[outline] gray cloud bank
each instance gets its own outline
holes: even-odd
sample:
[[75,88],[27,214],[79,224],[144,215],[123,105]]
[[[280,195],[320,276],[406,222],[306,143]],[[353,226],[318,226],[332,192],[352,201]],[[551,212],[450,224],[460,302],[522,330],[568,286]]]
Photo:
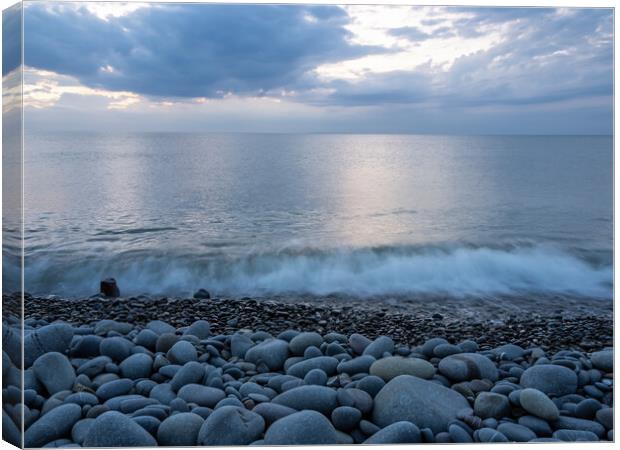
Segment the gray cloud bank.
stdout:
[[[295,91],[294,101],[325,108],[376,108],[377,123],[401,123],[403,114],[428,110],[429,116],[458,118],[460,114],[471,114],[463,123],[470,124],[473,116],[500,129],[509,129],[495,116],[503,113],[507,121],[523,120],[524,124],[549,123],[549,118],[540,106],[568,102],[565,108],[552,107],[561,126],[551,126],[553,132],[578,129],[595,133],[611,133],[613,78],[613,14],[611,9],[573,9],[566,13],[546,8],[446,8],[445,11],[466,13],[464,18],[448,22],[439,11],[424,23],[435,28],[431,31],[412,26],[391,29],[388,33],[414,45],[431,39],[483,37],[493,26],[502,25],[503,38],[488,49],[461,56],[446,70],[439,70],[429,62],[414,69],[369,74],[354,82],[346,79],[323,80],[312,71],[320,65],[358,58],[365,55],[392,54],[400,48],[352,44],[352,33],[345,27],[352,21],[345,10],[336,6],[276,5],[237,5],[161,4],[139,9],[124,16],[103,20],[85,8],[42,3],[29,5],[25,15],[25,62],[27,66],[73,76],[86,86],[115,91],[128,91],[155,98],[219,98],[230,92],[240,96],[280,95],[281,91]],[[472,123],[472,129],[487,129]]]

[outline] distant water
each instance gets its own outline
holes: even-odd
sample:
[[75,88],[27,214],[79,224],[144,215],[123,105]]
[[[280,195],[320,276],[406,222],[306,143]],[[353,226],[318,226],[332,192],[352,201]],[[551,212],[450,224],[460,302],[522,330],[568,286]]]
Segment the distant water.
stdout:
[[[26,291],[37,294],[89,295],[97,292],[100,278],[115,276],[124,295],[140,293],[186,295],[203,286],[217,295],[321,294],[340,293],[353,295],[428,294],[456,296],[512,294],[558,294],[612,298],[612,223],[613,143],[611,137],[538,136],[480,137],[385,135],[159,134],[96,134],[60,133],[28,135],[25,143]],[[5,257],[5,270],[15,270]]]

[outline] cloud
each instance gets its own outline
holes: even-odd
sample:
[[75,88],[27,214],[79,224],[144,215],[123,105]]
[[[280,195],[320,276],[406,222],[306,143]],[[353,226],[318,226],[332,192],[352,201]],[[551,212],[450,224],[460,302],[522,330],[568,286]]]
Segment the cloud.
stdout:
[[3,36],[2,43],[2,73],[3,77],[19,67],[21,64],[21,25],[22,9],[20,3],[10,8],[5,9],[2,13]]
[[[166,106],[166,114],[185,108],[180,103],[223,99],[222,103],[208,106],[211,114],[225,105],[243,105],[243,98],[255,106],[254,115],[266,104],[255,100],[283,101],[271,118],[288,109],[293,114],[311,110],[313,119],[334,130],[346,125],[356,129],[416,129],[422,125],[435,132],[443,125],[449,129],[512,130],[522,122],[538,133],[542,126],[554,130],[611,130],[611,107],[613,87],[613,10],[605,9],[442,7],[354,7],[290,5],[155,4],[124,9],[122,13],[112,14],[107,10],[93,10],[79,3],[29,4],[25,11],[27,66],[57,74],[54,82],[38,77],[36,92],[45,108],[58,101],[66,112],[79,94],[105,101],[104,110],[125,108],[125,117],[142,106],[150,111]],[[321,110],[329,120],[317,120]],[[552,127],[552,119],[566,122]],[[288,123],[303,123],[287,116]],[[449,116],[452,125],[441,122]],[[44,117],[41,108],[36,117]],[[415,127],[408,118],[415,117]]]
[[219,97],[229,92],[255,94],[275,89],[291,88],[309,79],[303,75],[321,63],[351,58],[377,50],[367,46],[352,45],[347,41],[351,33],[344,28],[348,20],[346,12],[339,7],[319,6],[227,5],[156,5],[139,9],[123,16],[104,20],[83,6],[42,4],[28,6],[25,22],[28,31],[25,44],[26,65],[76,77],[86,86],[113,90],[132,91],[143,95],[182,97]]

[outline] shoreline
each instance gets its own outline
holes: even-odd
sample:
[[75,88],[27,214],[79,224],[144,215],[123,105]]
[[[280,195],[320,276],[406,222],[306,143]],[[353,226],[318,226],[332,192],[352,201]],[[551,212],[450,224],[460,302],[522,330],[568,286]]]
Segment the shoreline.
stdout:
[[[265,299],[97,298],[74,300],[26,296],[23,347],[26,351],[22,370],[20,321],[10,313],[21,311],[20,295],[5,295],[3,323],[3,381],[7,395],[3,407],[3,438],[20,446],[18,425],[24,412],[24,447],[88,447],[352,444],[613,441],[613,319],[599,303],[598,316],[570,307],[533,314],[525,308],[498,321],[495,309],[476,317],[459,315],[460,308],[441,314],[432,301],[412,301],[406,310],[380,302],[367,306],[335,304],[332,298],[309,303],[299,298],[279,302]],[[496,308],[510,308],[496,299]],[[19,386],[23,378],[24,406]],[[488,300],[479,300],[483,310]]]
[[[37,297],[26,294],[24,307],[26,324],[40,318],[48,322],[66,321],[77,326],[105,319],[124,321],[136,326],[144,326],[152,320],[164,320],[177,327],[189,326],[194,320],[207,319],[215,332],[228,333],[243,329],[260,330],[277,334],[289,329],[322,333],[335,332],[344,334],[361,333],[373,338],[387,334],[396,342],[406,345],[418,345],[427,338],[439,336],[452,341],[471,339],[490,347],[510,342],[523,346],[537,346],[550,351],[572,349],[584,351],[593,351],[613,345],[613,302],[608,300],[561,297],[526,298],[522,297],[476,298],[404,297],[380,297],[365,299],[337,296],[320,297],[308,296],[282,296],[266,298],[214,298],[206,299],[144,296],[124,298],[93,297],[84,299],[65,299],[57,297]],[[4,310],[18,316],[19,298],[16,294],[3,295]]]

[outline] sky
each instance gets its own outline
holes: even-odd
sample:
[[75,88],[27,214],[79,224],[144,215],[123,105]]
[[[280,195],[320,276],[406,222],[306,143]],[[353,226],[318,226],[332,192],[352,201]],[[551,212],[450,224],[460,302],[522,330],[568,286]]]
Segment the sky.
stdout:
[[[272,132],[432,133],[437,134],[611,134],[613,103],[613,13],[612,9],[361,6],[69,3],[38,2],[26,3],[24,19],[24,101],[26,130]],[[7,76],[11,65],[5,65],[2,76]]]

